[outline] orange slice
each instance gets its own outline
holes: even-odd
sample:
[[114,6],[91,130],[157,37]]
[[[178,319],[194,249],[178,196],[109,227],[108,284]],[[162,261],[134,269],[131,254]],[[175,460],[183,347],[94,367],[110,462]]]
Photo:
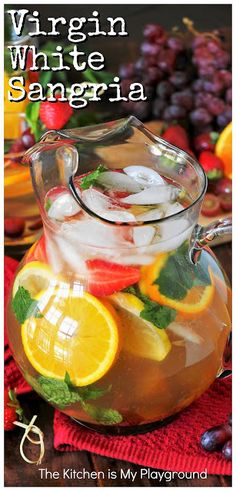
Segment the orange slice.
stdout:
[[211,284],[206,286],[195,286],[191,288],[184,299],[178,300],[170,298],[159,291],[159,285],[153,283],[158,277],[170,254],[164,253],[159,255],[155,263],[147,267],[143,268],[143,274],[142,279],[139,284],[141,292],[149,296],[154,301],[158,302],[159,304],[168,306],[184,314],[198,314],[204,311],[210,304],[214,295],[214,290],[213,273],[209,267],[209,272],[211,280]]
[[113,364],[116,358],[119,343],[117,323],[111,312],[95,297],[88,293],[82,291],[80,285],[75,284],[73,289],[69,289],[69,285],[62,282],[58,289],[53,292],[50,287],[42,293],[36,297],[42,317],[29,317],[22,326],[22,341],[24,350],[27,357],[34,369],[43,376],[63,380],[67,371],[69,373],[72,383],[77,386],[84,386],[94,383],[106,374]]
[[224,164],[225,175],[230,178],[232,178],[232,123],[231,121],[224,129],[220,135],[218,140],[216,144],[215,151],[216,155],[221,158]]

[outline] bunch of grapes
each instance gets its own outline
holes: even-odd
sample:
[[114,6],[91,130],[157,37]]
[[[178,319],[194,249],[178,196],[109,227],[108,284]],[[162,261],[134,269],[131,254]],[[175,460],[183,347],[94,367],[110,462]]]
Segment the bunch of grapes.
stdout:
[[204,131],[221,130],[231,119],[231,106],[232,94],[231,90],[230,55],[223,47],[221,40],[215,36],[199,35],[195,36],[191,48],[186,47],[185,38],[177,34],[168,36],[162,27],[156,24],[147,24],[144,29],[144,41],[141,45],[141,57],[135,62],[121,65],[119,72],[123,94],[127,95],[131,82],[139,82],[143,84],[147,100],[137,102],[129,101],[123,103],[123,108],[126,113],[133,114],[143,121],[153,118],[162,120],[168,123],[176,121],[191,127],[196,133]]

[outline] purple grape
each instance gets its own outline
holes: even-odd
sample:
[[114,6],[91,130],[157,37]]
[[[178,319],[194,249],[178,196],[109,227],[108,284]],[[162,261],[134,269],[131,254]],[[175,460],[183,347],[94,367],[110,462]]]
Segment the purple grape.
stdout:
[[189,80],[189,77],[187,72],[179,71],[174,71],[169,80],[176,88],[181,89],[185,87]]
[[119,75],[121,79],[130,79],[134,77],[135,75],[135,68],[134,63],[127,63],[120,65],[119,71]]
[[31,132],[30,128],[27,128],[22,134],[21,139],[23,144],[26,150],[32,147],[35,143],[35,138],[33,134]]
[[186,112],[185,108],[180,106],[174,105],[170,105],[164,110],[163,117],[165,121],[171,121],[177,119],[182,119],[186,117]]
[[231,105],[232,103],[232,89],[230,88],[228,88],[226,92],[226,100],[227,104]]
[[232,441],[231,439],[227,441],[224,445],[222,451],[222,453],[226,460],[227,460],[231,461],[232,459]]
[[151,66],[146,69],[144,79],[143,79],[146,84],[150,85],[157,84],[162,78],[162,73],[160,69],[157,67]]
[[222,129],[228,125],[232,120],[232,110],[231,106],[227,105],[224,112],[218,116],[217,117],[217,123],[221,129]]
[[231,438],[232,434],[232,428],[227,424],[223,425],[223,424],[211,428],[203,433],[203,434],[201,438],[201,445],[204,449],[205,450],[211,452],[217,450],[222,449],[223,445]]
[[204,108],[203,107],[199,107],[190,113],[190,119],[193,125],[195,126],[206,125],[212,122],[212,115],[210,115],[208,111]]
[[149,42],[154,43],[163,38],[164,32],[164,30],[160,25],[156,24],[147,24],[144,28],[143,34],[144,36]]
[[214,58],[214,66],[218,69],[226,69],[228,66],[230,62],[230,54],[227,52],[223,50],[220,50]]
[[135,62],[134,66],[136,75],[137,74],[138,75],[142,74],[142,73],[146,67],[146,63],[144,58],[140,58]]
[[160,52],[161,49],[159,45],[155,44],[152,44],[148,42],[143,42],[145,43],[142,43],[140,48],[141,50],[142,55],[146,56],[157,57]]
[[157,95],[163,99],[167,99],[170,97],[174,90],[173,85],[167,80],[162,80],[158,85],[156,91]]
[[213,96],[212,97],[207,104],[207,109],[213,116],[217,116],[224,112],[225,108],[225,104],[223,100]]
[[197,48],[195,52],[193,58],[193,63],[194,63],[199,66],[203,66],[210,65],[214,63],[214,55],[211,54],[207,49],[208,48]]
[[209,77],[214,75],[216,70],[215,69],[214,67],[210,65],[206,65],[198,68],[198,75],[201,77]]
[[231,88],[232,84],[232,73],[230,71],[221,69],[219,72],[219,74],[224,83],[225,88]]
[[213,77],[209,80],[204,80],[203,85],[205,91],[207,92],[211,92],[215,95],[220,95],[224,88],[224,83],[219,73],[215,73]]
[[171,73],[173,69],[175,61],[175,54],[172,50],[168,49],[162,49],[159,54],[158,57],[157,64],[160,69],[164,72],[169,73]]
[[170,37],[167,41],[167,47],[171,49],[177,53],[183,51],[184,47],[183,40],[178,37]]
[[185,109],[190,110],[191,110],[193,105],[193,95],[190,89],[186,89],[181,91],[173,93],[171,97],[171,104],[176,105],[183,106]]
[[197,79],[192,83],[192,87],[191,85],[193,91],[195,92],[199,92],[203,91],[203,87],[204,81],[201,79]]
[[152,113],[155,118],[160,119],[162,118],[163,111],[165,110],[166,106],[166,101],[165,101],[161,99],[157,98],[153,100]]

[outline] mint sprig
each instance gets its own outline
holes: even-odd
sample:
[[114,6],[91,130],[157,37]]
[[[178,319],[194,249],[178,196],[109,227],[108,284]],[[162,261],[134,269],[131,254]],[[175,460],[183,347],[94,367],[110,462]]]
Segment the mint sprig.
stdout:
[[203,269],[202,265],[198,263],[195,265],[191,263],[188,254],[188,243],[185,243],[179,247],[174,254],[170,254],[165,265],[159,274],[158,278],[154,282],[154,284],[158,285],[160,293],[174,300],[182,300],[193,286],[206,286],[211,284],[210,276],[207,269]]
[[100,164],[94,172],[92,172],[83,178],[81,179],[80,186],[83,190],[89,189],[90,187],[91,186],[95,184],[98,178],[103,172],[107,171],[107,168],[104,166]]
[[42,317],[42,315],[38,307],[38,302],[34,299],[31,296],[28,290],[27,291],[24,287],[20,286],[17,291],[12,301],[12,308],[19,323],[22,324],[26,321],[27,318],[32,317]]
[[140,292],[138,285],[128,287],[122,291],[133,294],[143,302],[144,306],[143,310],[140,313],[140,318],[141,318],[150,322],[158,328],[163,329],[167,328],[170,323],[175,320],[176,314],[177,316],[176,310],[167,306],[162,305],[155,301],[153,301],[148,297]]
[[105,424],[113,424],[120,423],[123,419],[121,414],[114,409],[108,408],[97,407],[87,402],[87,400],[93,400],[101,397],[111,389],[110,385],[107,389],[98,388],[94,386],[78,387],[73,386],[68,372],[66,372],[64,380],[59,380],[42,376],[37,379],[38,385],[38,389],[41,395],[50,403],[57,406],[58,408],[62,410],[66,407],[77,402],[79,402],[86,413],[97,422]]

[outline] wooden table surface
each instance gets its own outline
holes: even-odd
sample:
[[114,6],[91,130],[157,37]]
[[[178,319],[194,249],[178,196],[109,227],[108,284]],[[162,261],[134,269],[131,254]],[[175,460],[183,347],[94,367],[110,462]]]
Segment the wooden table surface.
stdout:
[[[21,435],[21,430],[17,429],[13,432],[8,432],[5,436],[5,486],[24,487],[30,486],[49,487],[76,487],[102,486],[106,487],[111,486],[116,487],[120,486],[135,487],[158,487],[162,486],[169,487],[178,487],[182,486],[187,487],[231,487],[231,477],[225,476],[210,475],[206,480],[173,478],[170,482],[162,480],[162,483],[156,479],[140,478],[140,471],[141,467],[128,462],[102,457],[86,451],[78,452],[68,452],[62,453],[54,450],[53,445],[53,408],[51,407],[33,392],[20,398],[22,406],[24,407],[27,417],[27,410],[30,406],[30,414],[38,414],[37,423],[44,433],[45,437],[45,445],[46,449],[44,458],[40,468],[46,468],[52,472],[68,468],[87,471],[90,473],[93,471],[103,471],[106,476],[108,468],[115,471],[119,474],[120,469],[137,471],[137,477],[134,482],[128,479],[118,478],[114,481],[107,479],[97,479],[87,478],[79,480],[75,479],[67,480],[60,478],[57,480],[41,479],[39,468],[33,465],[29,465],[23,461],[19,453],[19,446]],[[230,280],[231,278],[231,257],[232,251],[231,242],[214,248],[214,251],[224,268]]]

